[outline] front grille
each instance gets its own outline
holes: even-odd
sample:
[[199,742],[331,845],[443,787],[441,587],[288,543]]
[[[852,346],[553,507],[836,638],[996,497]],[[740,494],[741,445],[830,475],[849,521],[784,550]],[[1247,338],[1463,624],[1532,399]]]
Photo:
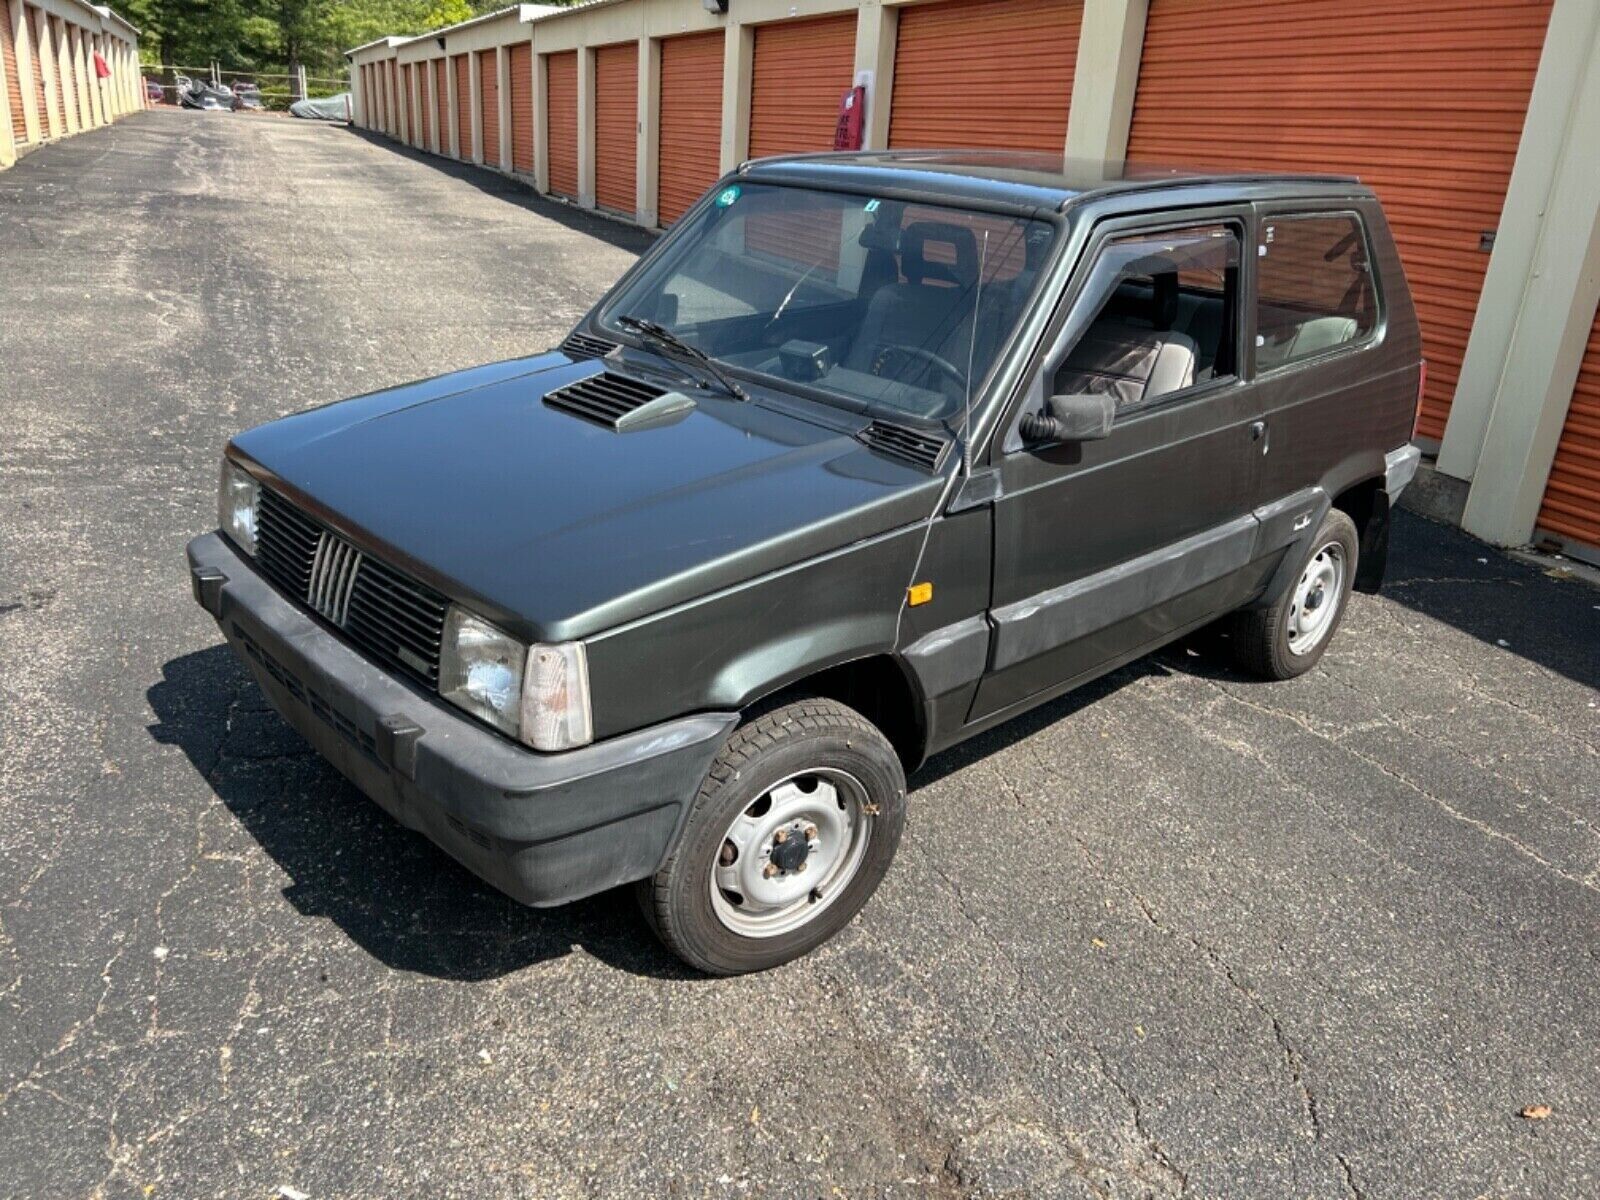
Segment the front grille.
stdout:
[[361,552],[277,493],[262,487],[258,506],[257,562],[263,574],[281,590],[340,629],[357,649],[432,688],[437,687],[440,647],[448,599],[405,573]]

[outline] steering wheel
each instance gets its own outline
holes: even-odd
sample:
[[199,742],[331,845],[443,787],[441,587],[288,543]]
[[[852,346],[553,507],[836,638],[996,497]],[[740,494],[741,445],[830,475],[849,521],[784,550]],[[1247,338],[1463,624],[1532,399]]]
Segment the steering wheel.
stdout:
[[919,346],[895,343],[885,343],[878,350],[871,362],[871,374],[881,377],[886,362],[897,355],[916,360],[946,378],[955,386],[957,396],[964,395],[967,387],[967,378],[965,373],[940,355]]

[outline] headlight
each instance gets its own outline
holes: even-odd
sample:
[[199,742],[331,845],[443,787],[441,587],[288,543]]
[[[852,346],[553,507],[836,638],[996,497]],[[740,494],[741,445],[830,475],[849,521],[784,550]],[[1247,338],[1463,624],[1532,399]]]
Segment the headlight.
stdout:
[[446,613],[439,682],[441,696],[509,735],[541,751],[561,751],[588,744],[593,739],[584,649],[580,643],[527,646],[502,630],[456,605]]
[[259,497],[259,483],[231,460],[223,459],[219,490],[219,527],[248,554],[254,555],[256,550],[257,508]]
[[528,653],[527,647],[498,628],[454,605],[447,612],[443,638],[439,683],[441,696],[513,737],[519,736],[524,668]]

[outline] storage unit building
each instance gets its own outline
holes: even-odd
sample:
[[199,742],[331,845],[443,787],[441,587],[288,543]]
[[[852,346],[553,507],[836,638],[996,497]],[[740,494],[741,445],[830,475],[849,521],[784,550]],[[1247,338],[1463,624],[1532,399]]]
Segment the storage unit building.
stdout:
[[579,192],[578,149],[578,85],[577,52],[569,51],[548,56],[546,63],[546,126],[547,130],[549,186],[553,193],[575,199]]
[[482,145],[482,157],[485,164],[491,166],[500,166],[500,106],[498,56],[497,50],[484,50],[478,52],[480,112],[480,125]]
[[856,13],[852,10],[821,17],[759,25],[754,32],[750,110],[749,157],[832,149],[842,95],[853,83],[857,24]]
[[1596,314],[1555,454],[1536,524],[1538,534],[1552,539],[1580,557],[1600,562],[1600,313]]
[[724,36],[720,31],[667,38],[661,41],[658,159],[658,206],[661,225],[668,225],[681,216],[720,175],[721,107]]
[[533,60],[531,43],[524,41],[512,45],[509,50],[509,86],[510,98],[512,170],[520,174],[532,176],[536,170],[533,92]]
[[1059,152],[1063,151],[1083,9],[1082,0],[952,0],[908,7],[900,13],[895,51],[888,143],[893,148],[958,147]]
[[466,54],[454,56],[452,63],[454,74],[454,94],[456,117],[457,156],[463,160],[469,161],[473,158],[471,85],[470,80],[470,61]]
[[595,114],[594,121],[595,167],[595,196],[597,205],[616,213],[632,215],[636,207],[637,116],[639,47],[635,41],[599,47],[595,53]]
[[1149,163],[1352,173],[1378,190],[1399,244],[1421,323],[1430,374],[1419,434],[1436,442],[1443,434],[1511,174],[1550,12],[1549,0],[1445,0],[1425,5],[1369,0],[1151,0],[1128,148],[1129,158]]

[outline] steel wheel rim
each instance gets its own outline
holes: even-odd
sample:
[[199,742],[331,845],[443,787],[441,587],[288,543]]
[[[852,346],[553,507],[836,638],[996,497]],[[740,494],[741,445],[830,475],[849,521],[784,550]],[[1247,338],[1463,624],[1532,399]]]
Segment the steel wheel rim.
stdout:
[[1300,657],[1311,653],[1325,640],[1338,612],[1344,592],[1346,557],[1342,542],[1331,541],[1318,548],[1311,557],[1294,589],[1287,617],[1287,639],[1289,652]]
[[766,790],[736,815],[716,847],[709,882],[713,911],[724,927],[741,936],[753,938],[778,937],[806,925],[831,906],[858,873],[871,837],[872,821],[865,788],[855,777],[830,767],[793,773]]

